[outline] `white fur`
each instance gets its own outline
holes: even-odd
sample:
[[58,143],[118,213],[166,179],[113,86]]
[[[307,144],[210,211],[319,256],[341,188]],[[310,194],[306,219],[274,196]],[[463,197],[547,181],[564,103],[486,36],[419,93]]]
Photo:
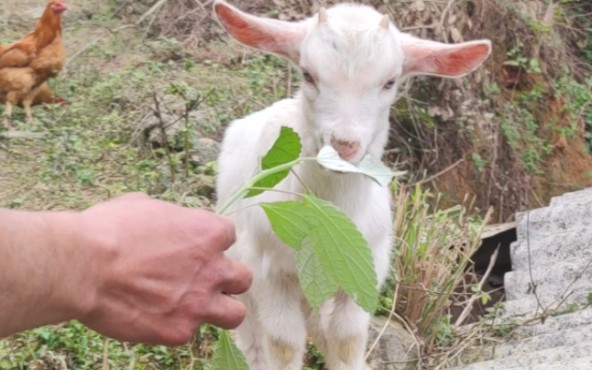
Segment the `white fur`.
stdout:
[[[453,46],[420,40],[401,34],[392,23],[380,28],[382,15],[370,7],[345,3],[328,9],[326,22],[319,23],[319,16],[296,23],[281,22],[248,15],[218,0],[214,6],[221,24],[237,39],[250,46],[287,57],[315,78],[314,84],[305,83],[295,98],[282,100],[265,109],[233,122],[226,132],[219,161],[218,202],[222,205],[259,170],[260,160],[276,139],[282,126],[292,127],[302,138],[304,156],[315,156],[322,146],[331,144],[333,139],[359,144],[357,152],[348,160],[355,163],[368,153],[380,159],[387,141],[389,108],[395,100],[397,86],[406,75],[425,73],[452,76],[464,74],[477,67],[489,55],[489,41],[482,41]],[[296,197],[280,192],[268,191],[258,196],[242,200],[232,206],[230,213],[237,226],[237,241],[227,254],[248,264],[253,269],[254,279],[250,291],[240,297],[246,303],[248,311],[245,321],[237,330],[237,343],[246,356],[252,370],[301,370],[307,335],[311,336],[324,354],[329,370],[360,370],[364,368],[364,354],[366,347],[369,315],[343,293],[338,293],[314,313],[305,301],[298,283],[293,250],[277,239],[260,207],[247,207],[258,203],[290,200]],[[295,167],[296,176],[291,174],[275,188],[292,193],[305,192],[302,182],[317,196],[332,202],[350,217],[364,236],[372,250],[378,282],[381,286],[388,273],[390,252],[392,244],[390,198],[389,190],[360,175],[332,173],[311,162]],[[439,66],[445,65],[451,52],[461,51],[476,45],[486,46],[486,52],[467,53],[472,58],[453,70],[438,70]],[[239,18],[262,35],[253,38],[234,22]],[[396,80],[391,89],[382,88],[391,78]]]

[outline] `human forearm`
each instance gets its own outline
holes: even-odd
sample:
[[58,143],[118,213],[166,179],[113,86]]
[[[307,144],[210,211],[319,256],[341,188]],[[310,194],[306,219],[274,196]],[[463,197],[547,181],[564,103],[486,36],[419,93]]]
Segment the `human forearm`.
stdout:
[[85,248],[80,248],[76,222],[78,214],[66,212],[27,212],[0,209],[0,306],[0,337],[42,325],[56,323],[83,316],[92,303],[94,295],[90,281],[93,277],[91,259]]
[[83,212],[21,212],[0,209],[0,337],[41,325],[76,319],[97,332],[117,339],[143,343],[180,344],[189,340],[200,325],[206,322],[223,327],[236,327],[245,317],[245,306],[231,295],[243,293],[250,285],[251,273],[243,264],[226,258],[224,252],[235,240],[234,226],[230,221],[206,211],[183,208],[170,203],[151,199],[144,194],[135,193],[93,206]]

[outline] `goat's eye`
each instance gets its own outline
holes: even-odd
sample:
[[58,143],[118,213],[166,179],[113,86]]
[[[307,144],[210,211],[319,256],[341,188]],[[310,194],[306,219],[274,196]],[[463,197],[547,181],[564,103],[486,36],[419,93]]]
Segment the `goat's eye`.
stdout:
[[384,90],[390,90],[395,84],[396,81],[393,77],[393,79],[388,80],[383,87]]
[[315,85],[315,83],[314,79],[310,73],[306,71],[303,71],[303,79],[308,83],[312,85]]

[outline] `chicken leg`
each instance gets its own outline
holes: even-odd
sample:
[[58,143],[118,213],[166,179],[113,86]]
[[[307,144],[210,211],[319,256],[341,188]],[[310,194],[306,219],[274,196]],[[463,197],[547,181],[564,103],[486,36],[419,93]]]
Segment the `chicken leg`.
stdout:
[[5,105],[5,109],[3,117],[3,125],[6,130],[11,130],[13,129],[11,125],[12,108],[12,104],[8,101],[6,101]]
[[31,125],[33,121],[33,117],[31,108],[34,96],[30,98],[28,97],[22,102],[23,108],[25,112],[25,121],[28,126],[30,126]]

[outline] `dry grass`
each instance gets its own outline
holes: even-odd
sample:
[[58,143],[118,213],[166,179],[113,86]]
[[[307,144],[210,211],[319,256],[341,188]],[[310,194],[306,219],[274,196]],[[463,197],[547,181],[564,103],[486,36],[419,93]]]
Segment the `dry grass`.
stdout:
[[475,302],[474,297],[479,297],[485,293],[478,289],[458,292],[458,287],[462,286],[469,268],[472,264],[471,257],[481,244],[480,234],[488,219],[480,220],[469,216],[464,205],[446,209],[439,209],[429,204],[439,202],[431,193],[417,186],[410,191],[404,188],[399,189],[395,201],[396,211],[394,229],[396,237],[394,264],[397,283],[396,310],[406,321],[423,345],[423,352],[429,354],[446,345],[453,339],[453,328],[463,324],[463,319],[455,323],[450,322],[450,308],[453,303],[457,303],[459,294],[463,296],[464,305],[468,311]]

